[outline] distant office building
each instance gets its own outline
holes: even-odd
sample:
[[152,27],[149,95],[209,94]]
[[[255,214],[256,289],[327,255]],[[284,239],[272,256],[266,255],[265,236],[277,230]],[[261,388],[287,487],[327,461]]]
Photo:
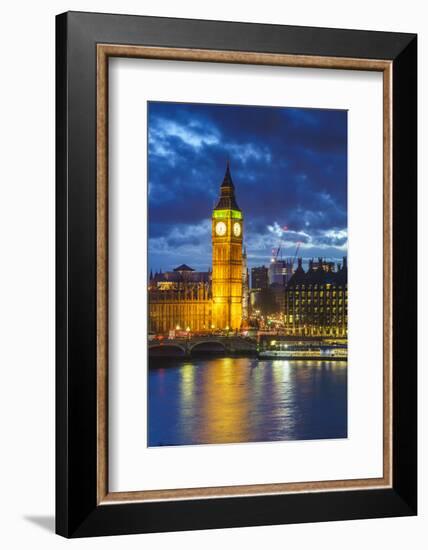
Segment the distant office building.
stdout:
[[[279,308],[278,303],[275,299],[275,291],[270,287],[262,289],[251,289],[250,294],[250,304],[251,312],[257,316],[262,315],[266,316],[267,315],[280,312]],[[284,292],[284,287],[282,287],[282,291]]]
[[259,267],[253,267],[251,270],[251,289],[267,289],[269,285],[268,268],[263,265]]
[[291,260],[287,260],[272,258],[271,262],[268,269],[268,279],[269,285],[282,285],[284,288],[293,274],[293,264]]
[[279,313],[285,311],[285,305],[286,287],[281,283],[274,283],[270,285],[269,290],[271,297],[271,301],[274,305],[273,307],[274,313]]
[[348,316],[347,260],[344,256],[343,263],[339,266],[338,271],[334,271],[331,265],[320,258],[317,263],[310,261],[308,272],[303,270],[301,257],[298,261],[298,267],[287,285],[285,295],[285,329],[288,334],[297,335],[329,336],[346,337]]

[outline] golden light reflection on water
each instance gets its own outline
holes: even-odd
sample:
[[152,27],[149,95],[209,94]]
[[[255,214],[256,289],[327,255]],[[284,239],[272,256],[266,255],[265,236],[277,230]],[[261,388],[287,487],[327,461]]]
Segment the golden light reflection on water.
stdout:
[[[247,442],[330,437],[346,437],[346,362],[318,363],[312,361],[307,363],[282,360],[258,360],[254,358],[214,358],[201,360],[193,359],[171,368],[157,369],[151,372],[151,390],[149,419],[150,445],[167,445]],[[323,427],[324,418],[332,424]]]
[[195,366],[191,364],[184,364],[180,370],[181,376],[181,393],[183,398],[185,402],[191,400],[194,395]]
[[196,393],[194,385],[195,385],[196,365],[189,363],[182,365],[180,372],[180,399],[181,403],[180,412],[181,417],[180,422],[184,428],[183,432],[190,431],[190,432],[194,429],[194,416]]
[[285,384],[289,381],[290,375],[290,366],[289,361],[273,360],[272,365],[273,374],[275,381],[279,384]]
[[[290,382],[290,366],[288,361],[275,360],[268,368],[262,363],[255,361],[247,368],[240,368],[239,359],[219,358],[208,362],[198,369],[196,365],[186,364],[182,366],[180,387],[182,428],[185,438],[194,438],[197,430],[198,437],[207,443],[225,443],[250,441],[254,440],[254,433],[259,433],[264,422],[267,407],[274,425],[266,426],[266,436],[269,437],[269,431],[276,428],[275,423],[285,421],[289,430],[293,430],[292,408],[291,404],[293,394]],[[200,378],[197,383],[198,391],[194,386],[198,370]],[[246,366],[249,359],[242,360]]]
[[[247,419],[249,403],[246,388],[245,371],[234,368],[234,362],[229,358],[223,358],[212,361],[203,367],[205,371],[197,373],[198,367],[186,364],[181,379],[180,395],[184,437],[193,438],[196,430],[206,443],[225,443],[233,441],[243,441],[248,439],[248,426]],[[196,373],[200,375],[198,382],[198,391],[194,391],[193,385]],[[197,405],[195,408],[195,399],[197,399]]]

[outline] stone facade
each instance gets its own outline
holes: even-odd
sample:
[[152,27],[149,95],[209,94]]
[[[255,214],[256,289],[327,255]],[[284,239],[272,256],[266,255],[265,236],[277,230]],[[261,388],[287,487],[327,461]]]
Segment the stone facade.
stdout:
[[314,262],[309,262],[309,268],[307,272],[303,270],[301,258],[299,259],[297,268],[287,286],[285,294],[285,328],[287,333],[293,335],[347,337],[348,311],[347,262],[345,257],[342,264],[337,271],[333,271],[333,266],[326,263],[320,258],[315,268]]
[[243,215],[236,202],[234,185],[231,176],[228,162],[226,172],[220,188],[220,197],[213,211],[212,218],[212,272],[198,272],[184,264],[167,273],[160,272],[150,275],[148,300],[149,306],[149,331],[153,333],[165,333],[171,330],[189,330],[193,332],[202,332],[206,330],[240,330],[244,318],[248,313],[248,277],[243,250]]

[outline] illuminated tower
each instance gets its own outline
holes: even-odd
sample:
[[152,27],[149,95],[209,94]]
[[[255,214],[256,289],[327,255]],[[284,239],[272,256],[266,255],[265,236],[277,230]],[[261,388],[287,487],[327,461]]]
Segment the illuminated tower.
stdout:
[[228,161],[224,178],[220,190],[220,197],[212,216],[212,297],[213,303],[212,318],[213,326],[217,329],[239,329],[242,321],[242,305],[243,283],[242,277],[243,261],[242,252],[243,230],[243,215],[236,202],[234,185],[232,180]]

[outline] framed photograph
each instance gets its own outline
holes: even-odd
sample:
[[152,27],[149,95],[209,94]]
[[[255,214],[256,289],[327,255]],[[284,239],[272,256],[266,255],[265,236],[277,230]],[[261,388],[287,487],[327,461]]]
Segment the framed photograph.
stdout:
[[416,295],[416,99],[417,37],[409,34],[70,12],[56,16],[57,224],[56,518],[58,535],[74,537],[415,515],[417,510]]

